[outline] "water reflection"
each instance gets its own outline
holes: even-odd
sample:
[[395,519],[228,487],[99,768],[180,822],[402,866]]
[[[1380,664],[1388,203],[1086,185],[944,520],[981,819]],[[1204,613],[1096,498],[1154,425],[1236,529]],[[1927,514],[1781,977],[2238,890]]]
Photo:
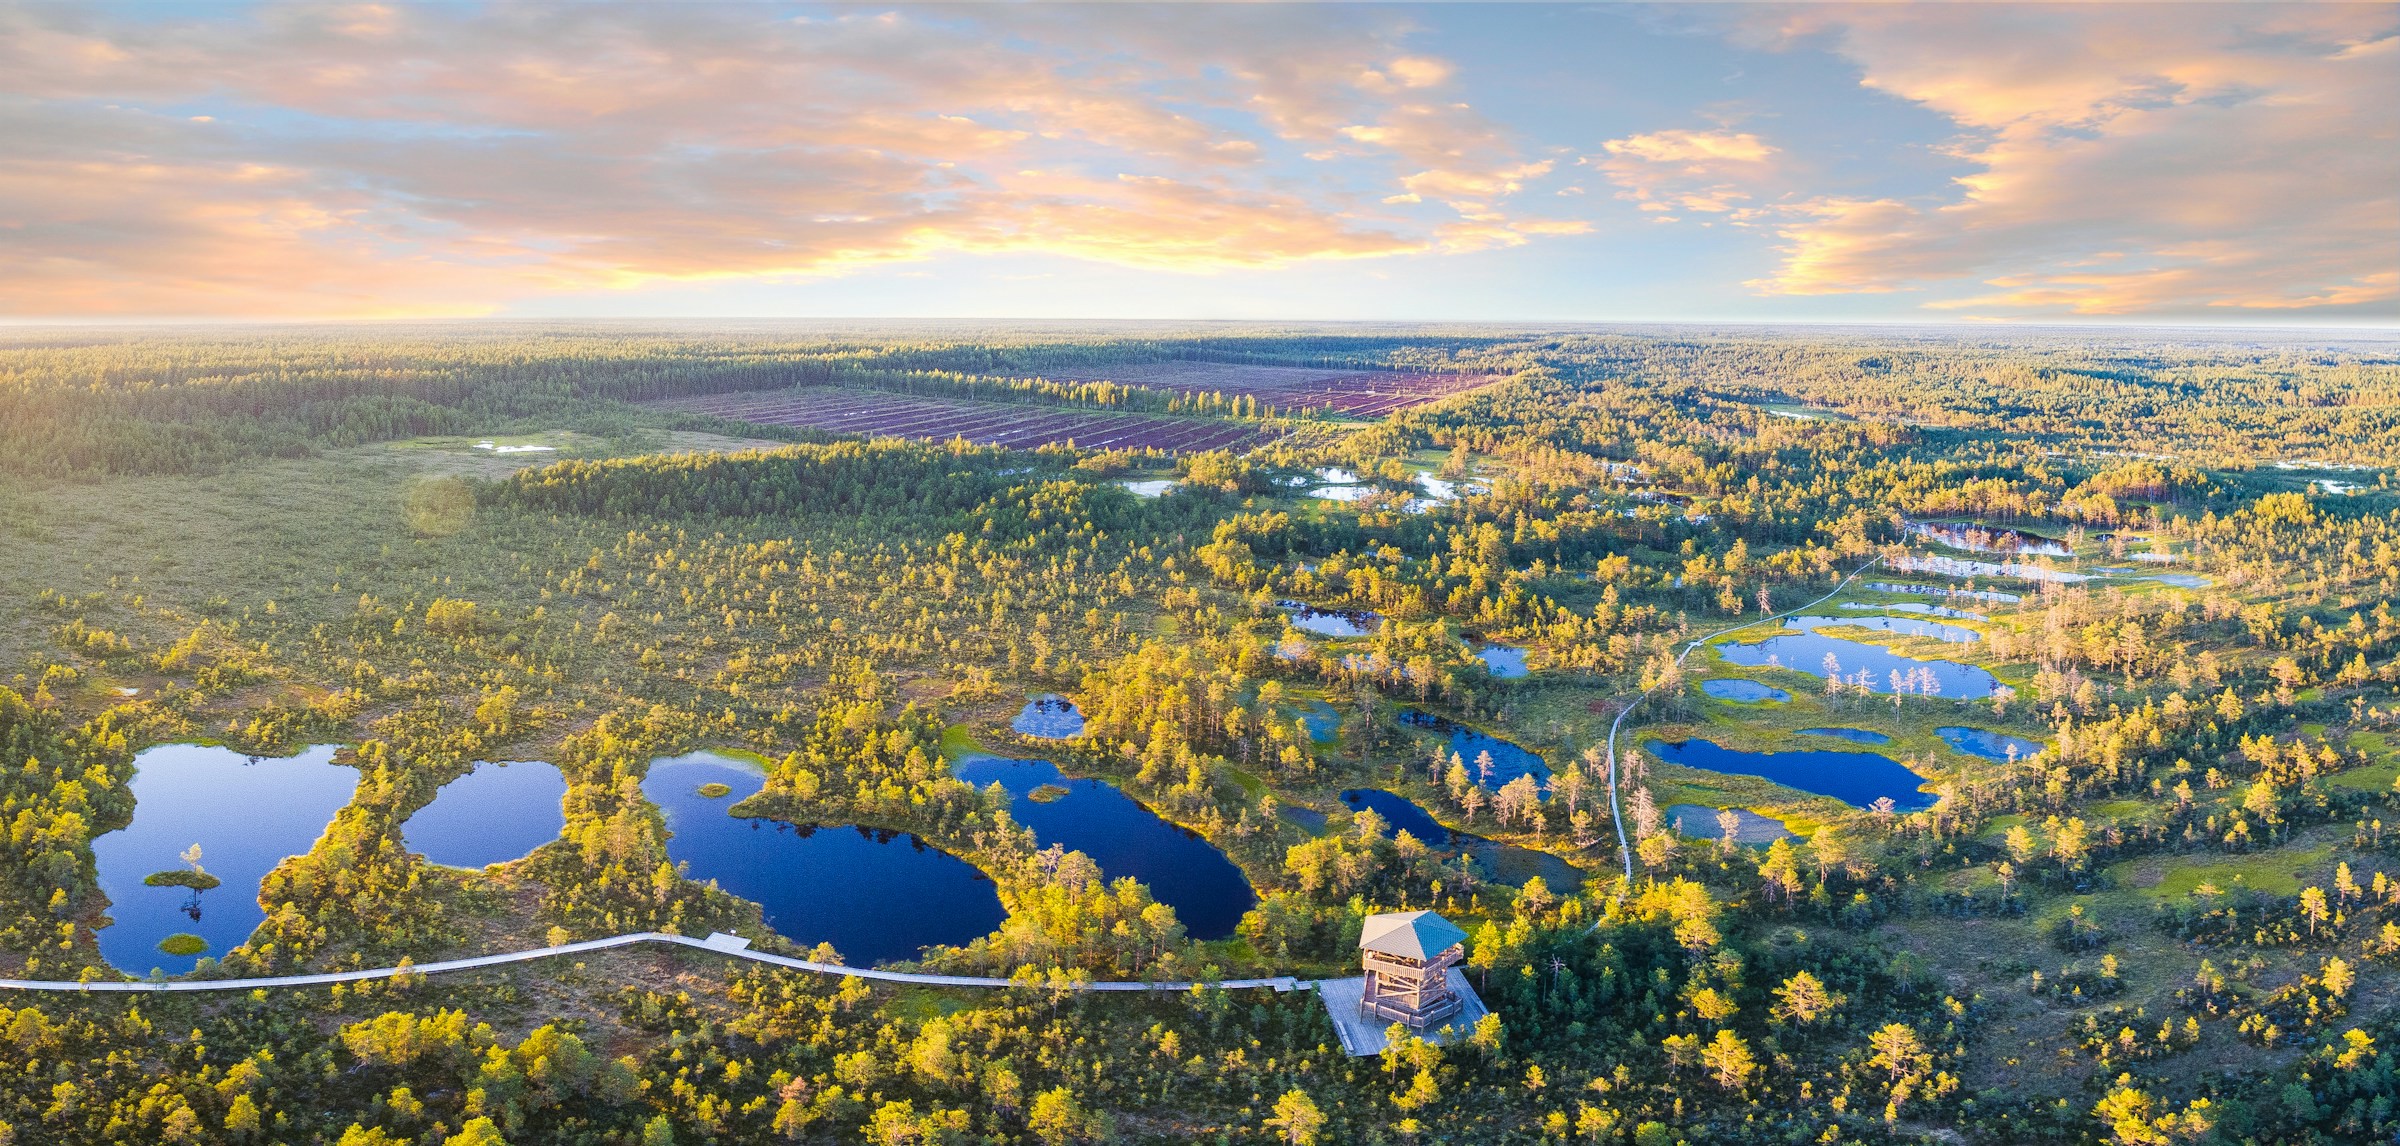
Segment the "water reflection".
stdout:
[[[1156,899],[1173,907],[1192,938],[1225,939],[1257,900],[1241,870],[1201,836],[1169,822],[1104,780],[1066,778],[1052,762],[976,755],[958,761],[953,774],[980,788],[997,782],[1012,795],[1011,814],[1045,845],[1057,844],[1091,857],[1108,879],[1131,877],[1149,886]],[[1035,799],[1035,792],[1046,787],[1064,791],[1054,798]]]
[[1277,601],[1277,606],[1293,613],[1292,627],[1323,636],[1339,638],[1363,637],[1372,633],[1383,623],[1380,614],[1366,610],[1330,610],[1292,600]]
[[1792,699],[1789,692],[1769,686],[1757,681],[1739,678],[1724,678],[1701,681],[1700,687],[1703,693],[1712,698],[1740,703],[1784,702]]
[[1519,888],[1537,875],[1554,891],[1571,891],[1581,886],[1585,875],[1566,860],[1550,853],[1491,840],[1470,833],[1449,831],[1415,802],[1384,789],[1353,789],[1340,792],[1341,801],[1355,812],[1372,809],[1384,822],[1383,835],[1394,838],[1403,831],[1436,850],[1454,850],[1473,859],[1486,879]]
[[1936,734],[1956,751],[1995,760],[2026,759],[2041,752],[2044,746],[2039,742],[1988,730],[1958,726],[1936,728]]
[[[1447,737],[1448,751],[1460,760],[1471,778],[1487,789],[1496,791],[1519,776],[1532,776],[1546,797],[1551,773],[1540,756],[1524,748],[1440,716],[1413,709],[1403,709],[1398,717],[1402,723],[1429,730]],[[1488,755],[1488,767],[1484,759]]]
[[1475,656],[1483,662],[1488,672],[1495,678],[1508,679],[1523,678],[1529,675],[1526,650],[1503,645],[1487,645],[1475,651]]
[[1879,754],[1814,750],[1782,752],[1751,752],[1722,747],[1710,741],[1697,739],[1675,744],[1652,740],[1644,748],[1668,763],[1704,770],[1760,777],[1787,787],[1831,797],[1861,808],[1871,808],[1878,799],[1890,798],[1897,810],[1912,811],[1932,806],[1936,798],[1919,790],[1925,779],[1899,763]]
[[1892,737],[1885,734],[1869,730],[1850,728],[1832,728],[1807,728],[1798,730],[1798,734],[1835,738],[1868,745],[1880,745],[1888,743]]
[[1726,643],[1715,648],[1725,662],[1742,667],[1777,666],[1821,676],[1838,675],[1847,683],[1881,693],[1899,692],[1957,698],[1977,698],[1991,695],[1999,685],[1995,676],[1980,667],[1949,661],[1923,661],[1898,655],[1880,646],[1811,632],[1782,634],[1754,644]]
[[[115,967],[137,974],[155,967],[174,973],[190,971],[200,955],[168,956],[156,946],[170,935],[189,932],[206,941],[208,956],[220,957],[245,941],[266,917],[258,902],[259,883],[283,858],[308,851],[338,811],[350,801],[359,777],[356,769],[334,763],[335,745],[314,746],[286,759],[249,757],[226,747],[168,743],[138,753],[130,788],[136,802],[132,824],[92,840],[99,884],[110,899],[111,924],[98,930],[99,952]],[[197,865],[218,883],[208,890],[144,883],[151,874],[192,871],[184,857],[197,845]]]
[[568,784],[554,764],[537,762],[480,762],[473,771],[444,785],[432,802],[412,815],[402,827],[406,843],[433,863],[472,868],[515,860],[559,836],[565,822],[562,805]]
[[1732,839],[1739,844],[1769,844],[1778,839],[1795,838],[1782,820],[1742,808],[1722,809],[1692,804],[1675,804],[1665,810],[1670,823],[1679,834],[1696,839],[1716,840],[1724,837],[1725,831],[1719,819],[1728,812],[1732,813],[1735,823]]
[[1011,724],[1011,728],[1020,734],[1045,739],[1071,739],[1083,734],[1087,721],[1071,700],[1054,693],[1046,693],[1029,700]]
[[[653,761],[642,784],[643,794],[664,813],[669,831],[668,855],[695,879],[716,881],[724,890],[760,905],[767,925],[803,946],[829,941],[846,960],[861,965],[915,957],[924,945],[962,945],[993,931],[1005,917],[994,883],[973,866],[907,833],[844,826],[818,827],[730,815],[732,807],[764,786],[758,766],[736,758],[702,752]],[[731,792],[714,798],[700,792],[706,784],[724,784]]]

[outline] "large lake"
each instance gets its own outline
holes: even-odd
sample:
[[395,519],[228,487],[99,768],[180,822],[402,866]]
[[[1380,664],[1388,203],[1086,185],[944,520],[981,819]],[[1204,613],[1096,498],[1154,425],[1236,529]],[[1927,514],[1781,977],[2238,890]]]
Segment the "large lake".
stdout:
[[1877,798],[1890,797],[1899,811],[1914,811],[1932,806],[1936,797],[1919,790],[1925,779],[1901,764],[1880,754],[1821,750],[1754,752],[1726,748],[1707,740],[1696,739],[1674,744],[1653,740],[1644,747],[1668,763],[1704,770],[1760,777],[1785,786],[1838,799],[1860,808],[1870,808]]
[[473,868],[515,860],[558,837],[565,824],[562,803],[568,784],[554,764],[538,762],[479,762],[473,771],[444,785],[430,804],[414,813],[401,827],[406,844],[432,862],[449,866]]
[[[1005,917],[994,882],[974,867],[910,834],[848,826],[811,827],[730,815],[730,808],[763,787],[763,772],[749,761],[703,752],[653,761],[642,784],[643,794],[666,815],[669,858],[688,867],[691,878],[715,881],[726,891],[761,905],[767,925],[804,947],[829,941],[851,965],[864,965],[916,957],[925,945],[963,945],[995,930]],[[714,798],[700,793],[701,786],[725,784],[731,792]]]
[[[167,743],[138,753],[130,787],[136,803],[132,824],[93,840],[99,883],[111,901],[111,924],[97,931],[100,953],[117,969],[140,975],[156,967],[174,974],[190,971],[200,957],[165,955],[156,944],[177,932],[195,934],[207,942],[206,956],[219,957],[246,941],[266,916],[258,901],[259,884],[287,856],[307,852],[356,790],[357,770],[333,762],[336,746],[315,746],[287,758],[254,758],[224,747]],[[195,843],[203,849],[199,865],[222,883],[209,891],[145,885],[148,874],[186,868],[180,855]]]
[[963,758],[953,767],[955,776],[981,789],[997,782],[1012,796],[1011,816],[1034,832],[1041,845],[1057,844],[1089,856],[1109,879],[1131,877],[1147,885],[1157,900],[1172,906],[1191,937],[1217,940],[1231,935],[1242,916],[1256,903],[1256,896],[1239,868],[1201,836],[1166,820],[1110,783],[1094,779],[1067,779],[1052,762],[976,755]]

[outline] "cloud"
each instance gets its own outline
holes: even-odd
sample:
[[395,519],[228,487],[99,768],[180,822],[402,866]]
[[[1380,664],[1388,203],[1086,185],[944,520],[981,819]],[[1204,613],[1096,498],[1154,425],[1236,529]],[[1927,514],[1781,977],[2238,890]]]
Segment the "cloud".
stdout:
[[1928,305],[2096,315],[2345,307],[2389,315],[2400,288],[2388,270],[2400,262],[2400,145],[2390,108],[2400,105],[2392,8],[2374,5],[2020,6],[1948,5],[1783,9],[1745,34],[1787,46],[1825,42],[1860,67],[1862,84],[1948,115],[1959,131],[1945,151],[1974,166],[1949,195],[1924,199],[1806,195],[1778,207],[1782,266],[1751,285],[1775,295],[1953,289],[1971,283],[1999,289]]
[[[950,252],[1041,252],[1145,268],[1192,272],[1452,251],[1570,231],[1573,223],[1511,219],[1499,204],[1548,167],[1523,158],[1507,132],[1443,93],[1456,67],[1406,45],[1407,26],[1380,13],[1305,9],[840,9],[796,15],[754,6],[270,6],[196,19],[172,10],[0,9],[0,258],[0,314],[350,315],[483,312],[532,294],[733,276],[819,276]],[[1322,174],[1292,178],[1302,151],[1324,154]]]
[[1588,157],[1582,162],[1597,168],[1620,189],[1618,197],[1635,203],[1643,211],[1664,212],[1679,209],[1717,214],[1736,212],[1758,183],[1774,174],[1778,150],[1753,134],[1728,130],[1700,131],[1678,129],[1635,135],[1603,143],[1604,155]]

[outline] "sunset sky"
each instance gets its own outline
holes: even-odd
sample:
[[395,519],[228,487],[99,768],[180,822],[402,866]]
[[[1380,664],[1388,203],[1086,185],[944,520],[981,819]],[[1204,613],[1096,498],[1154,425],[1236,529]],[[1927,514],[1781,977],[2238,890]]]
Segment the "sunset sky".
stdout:
[[1236,5],[806,6],[676,5],[89,5],[0,8],[0,310],[14,320],[455,316],[898,316],[1524,320],[2137,321],[2393,325],[2400,308],[2400,5],[2003,6]]

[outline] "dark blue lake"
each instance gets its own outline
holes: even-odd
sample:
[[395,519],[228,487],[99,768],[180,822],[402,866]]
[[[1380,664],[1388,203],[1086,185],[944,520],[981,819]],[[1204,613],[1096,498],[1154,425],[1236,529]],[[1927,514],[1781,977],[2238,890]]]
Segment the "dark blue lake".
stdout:
[[1395,838],[1402,830],[1437,850],[1455,849],[1473,858],[1488,879],[1517,888],[1539,875],[1553,891],[1569,891],[1581,886],[1584,874],[1562,858],[1549,853],[1490,840],[1464,832],[1452,833],[1413,801],[1384,789],[1353,789],[1340,792],[1340,799],[1354,811],[1372,810],[1385,821],[1384,836]]
[[1737,678],[1703,680],[1699,686],[1705,695],[1717,699],[1740,703],[1787,702],[1792,696],[1786,691],[1752,680]]
[[2044,746],[2039,742],[1988,730],[1956,726],[1936,728],[1937,735],[1958,752],[1996,760],[2009,760],[2013,754],[2015,759],[2025,759],[2041,752]]
[[565,824],[562,803],[568,785],[557,768],[548,762],[482,762],[469,773],[444,785],[430,804],[411,815],[401,828],[406,845],[434,863],[471,869],[515,860],[558,837]]
[[1326,610],[1300,601],[1279,601],[1277,606],[1293,613],[1292,627],[1323,636],[1339,638],[1363,637],[1374,632],[1383,623],[1380,614],[1366,610]]
[[[731,815],[729,809],[764,786],[760,769],[747,761],[705,752],[653,761],[642,784],[643,794],[666,815],[669,858],[688,867],[691,878],[716,881],[726,891],[761,905],[767,925],[805,947],[829,941],[846,961],[858,966],[914,957],[927,945],[963,945],[996,929],[1005,917],[994,883],[975,867],[909,834],[847,826],[813,827]],[[714,799],[698,790],[711,782],[729,786],[731,793]]]
[[1870,807],[1877,798],[1890,797],[1901,812],[1931,807],[1936,797],[1919,790],[1925,779],[1892,759],[1878,754],[1813,750],[1765,753],[1729,749],[1703,739],[1674,744],[1652,740],[1644,747],[1668,763],[1716,772],[1756,776],[1792,788],[1835,798],[1860,808]]
[[[956,777],[980,788],[999,782],[1012,796],[1011,814],[1044,845],[1057,844],[1088,855],[1109,879],[1131,877],[1147,885],[1157,900],[1173,907],[1191,937],[1217,940],[1231,935],[1242,916],[1256,903],[1256,896],[1239,868],[1201,836],[1169,822],[1104,780],[1065,778],[1052,762],[976,755],[963,758],[953,767]],[[1030,795],[1045,784],[1066,789],[1066,795],[1050,800],[1033,800]]]
[[1508,679],[1522,678],[1529,675],[1526,650],[1502,645],[1490,645],[1477,650],[1475,654],[1484,664],[1488,672],[1495,678]]
[[[1681,834],[1689,838],[1713,840],[1723,838],[1724,832],[1717,818],[1723,813],[1721,809],[1695,804],[1675,804],[1665,809],[1670,824]],[[1744,809],[1731,809],[1736,821],[1733,836],[1735,842],[1745,844],[1768,844],[1777,839],[1793,837],[1781,820]]]
[[[1496,791],[1518,776],[1531,775],[1546,797],[1552,774],[1540,756],[1519,746],[1442,717],[1414,709],[1403,709],[1399,716],[1401,723],[1430,730],[1447,738],[1449,751],[1460,759],[1471,776],[1488,789]],[[1491,758],[1489,772],[1485,775],[1479,761],[1487,752]]]
[[1029,700],[1011,724],[1012,729],[1020,734],[1047,739],[1070,739],[1082,734],[1086,723],[1085,718],[1071,700],[1056,694],[1046,693]]
[[1868,730],[1849,728],[1808,728],[1799,730],[1797,734],[1835,738],[1868,745],[1880,745],[1888,743],[1892,737],[1885,734]]
[[1353,789],[1340,792],[1339,798],[1354,811],[1373,810],[1387,823],[1386,834],[1392,836],[1403,830],[1431,847],[1444,848],[1450,844],[1452,834],[1433,817],[1412,801],[1395,793],[1379,789]]
[[1782,634],[1754,644],[1725,643],[1714,647],[1725,663],[1747,667],[1772,665],[1825,677],[1830,657],[1833,670],[1850,681],[1863,671],[1867,688],[1878,693],[1892,693],[1894,673],[1905,679],[1930,675],[1934,690],[1916,689],[1919,694],[1956,698],[1979,698],[1991,695],[1998,684],[1994,676],[1980,667],[1949,661],[1923,661],[1901,656],[1880,646],[1811,632]]
[[[169,935],[190,932],[208,941],[206,955],[218,958],[245,941],[266,916],[257,901],[260,882],[284,857],[308,851],[356,790],[357,770],[333,762],[336,746],[315,746],[289,758],[251,758],[229,748],[167,743],[138,753],[130,787],[137,804],[131,825],[93,840],[99,883],[110,899],[111,924],[98,930],[99,951],[114,967],[138,975],[157,967],[174,974],[190,971],[199,956],[170,956],[156,948]],[[143,878],[155,872],[187,869],[180,854],[195,844],[201,847],[200,867],[222,882],[206,892],[146,885]]]

